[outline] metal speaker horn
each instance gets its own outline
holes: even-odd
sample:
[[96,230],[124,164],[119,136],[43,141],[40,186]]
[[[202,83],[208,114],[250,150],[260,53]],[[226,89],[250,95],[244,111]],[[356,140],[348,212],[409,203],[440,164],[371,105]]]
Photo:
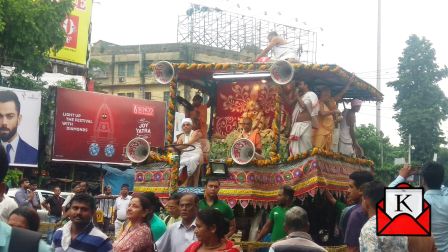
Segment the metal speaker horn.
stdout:
[[136,137],[129,142],[126,147],[126,157],[134,163],[141,163],[145,161],[149,156],[150,152],[150,146],[149,144],[144,138]]
[[236,163],[240,165],[244,165],[249,163],[250,162],[251,162],[254,157],[255,153],[255,147],[253,142],[248,139],[244,138],[243,138],[236,140],[232,146],[231,150],[231,154],[232,160]]
[[173,79],[175,75],[175,71],[173,66],[170,62],[166,61],[160,61],[155,65],[153,73],[155,78],[158,83],[162,84],[166,84],[170,83]]
[[270,74],[273,81],[278,84],[283,85],[289,83],[293,79],[294,75],[294,69],[293,67],[288,61],[284,60],[281,60],[277,61],[273,64],[272,65],[270,69]]

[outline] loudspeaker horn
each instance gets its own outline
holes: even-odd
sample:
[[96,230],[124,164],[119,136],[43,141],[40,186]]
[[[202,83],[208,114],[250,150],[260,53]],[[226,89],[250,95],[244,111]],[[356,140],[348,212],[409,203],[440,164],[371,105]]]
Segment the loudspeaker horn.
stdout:
[[153,73],[156,80],[158,82],[161,84],[166,84],[170,83],[173,79],[175,75],[175,71],[173,66],[170,62],[166,61],[161,61],[157,63],[156,63],[154,67]]
[[251,162],[254,157],[255,153],[255,147],[253,142],[246,138],[242,138],[235,141],[231,148],[231,154],[232,160],[236,163],[240,165],[244,165],[249,163],[250,162]]
[[134,163],[141,163],[145,161],[149,156],[150,152],[150,145],[144,138],[136,137],[129,142],[126,147],[126,157]]
[[270,69],[270,75],[273,81],[278,84],[283,85],[289,83],[293,79],[294,75],[294,69],[293,67],[288,61],[284,60],[281,60],[277,61],[273,64],[272,65]]

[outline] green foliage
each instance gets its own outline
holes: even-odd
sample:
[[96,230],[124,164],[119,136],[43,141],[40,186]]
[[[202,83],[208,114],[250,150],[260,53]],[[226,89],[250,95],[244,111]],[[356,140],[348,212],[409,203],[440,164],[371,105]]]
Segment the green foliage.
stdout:
[[396,166],[393,166],[381,169],[382,168],[376,169],[375,168],[374,175],[375,180],[381,181],[382,182],[386,185],[390,184],[396,177],[397,176],[399,171],[402,166],[400,165]]
[[398,147],[392,146],[390,142],[388,137],[384,137],[382,133],[377,134],[375,125],[370,124],[368,125],[362,125],[356,128],[356,134],[358,142],[364,150],[365,156],[369,159],[374,161],[376,169],[381,168],[381,150],[383,153],[383,168],[392,168],[395,158],[405,157],[405,151],[403,147]]
[[440,128],[441,121],[446,120],[448,113],[448,99],[437,84],[439,81],[448,76],[448,69],[445,65],[442,69],[436,64],[435,51],[429,41],[424,38],[420,38],[413,34],[406,42],[407,46],[399,60],[398,80],[388,83],[388,86],[392,87],[399,92],[394,108],[397,113],[394,117],[400,125],[399,130],[403,143],[407,143],[408,134],[412,134],[412,145],[416,146],[412,154],[413,158],[420,162],[431,160],[433,155],[438,149],[441,144],[445,143],[443,132]]
[[58,50],[65,44],[66,35],[64,30],[61,25],[65,18],[71,11],[73,7],[72,0],[62,0],[58,1],[42,0],[0,0],[0,65],[14,65],[17,73],[24,71],[31,73],[36,76],[41,75],[48,63],[48,55],[51,48]]
[[438,152],[437,162],[438,162],[444,166],[445,170],[445,175],[444,184],[447,185],[448,185],[448,149],[446,148],[440,148],[440,150]]
[[79,81],[73,78],[72,79],[63,81],[57,81],[57,86],[60,87],[72,89],[79,90],[83,90],[82,84],[78,82]]
[[18,183],[21,178],[22,178],[23,174],[24,173],[19,170],[8,170],[6,176],[4,180],[5,184],[9,186],[8,187],[12,188],[13,187],[18,187]]
[[88,76],[89,78],[93,78],[102,77],[100,76],[108,72],[110,66],[108,63],[101,61],[97,59],[90,59],[89,64]]

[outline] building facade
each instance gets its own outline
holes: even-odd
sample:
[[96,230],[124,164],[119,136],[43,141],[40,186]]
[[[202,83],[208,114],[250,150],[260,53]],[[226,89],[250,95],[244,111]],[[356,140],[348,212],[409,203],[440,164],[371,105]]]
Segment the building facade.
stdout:
[[[93,46],[91,52],[91,64],[97,64],[103,67],[89,67],[94,70],[92,74],[96,86],[106,93],[150,100],[167,101],[169,96],[169,87],[166,85],[158,84],[153,77],[149,69],[150,64],[163,60],[175,63],[181,62],[192,63],[235,62],[242,61],[244,62],[253,61],[255,57],[255,53],[239,52],[195,44],[184,43],[131,45],[122,46],[103,41],[98,41]],[[180,95],[190,100],[195,91],[182,85],[179,88]]]

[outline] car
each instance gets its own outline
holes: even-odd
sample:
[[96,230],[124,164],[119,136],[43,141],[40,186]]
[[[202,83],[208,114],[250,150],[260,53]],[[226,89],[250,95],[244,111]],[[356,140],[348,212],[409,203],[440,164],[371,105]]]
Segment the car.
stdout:
[[[39,199],[39,203],[42,204],[43,202],[54,194],[52,191],[44,190],[37,189],[36,192]],[[48,211],[40,205],[40,209],[37,209],[38,214],[41,222],[47,222],[48,220]],[[20,189],[18,188],[12,188],[8,191],[7,195],[12,198],[13,198],[14,200],[16,192]],[[61,197],[65,199],[71,193],[67,192],[61,192]]]

